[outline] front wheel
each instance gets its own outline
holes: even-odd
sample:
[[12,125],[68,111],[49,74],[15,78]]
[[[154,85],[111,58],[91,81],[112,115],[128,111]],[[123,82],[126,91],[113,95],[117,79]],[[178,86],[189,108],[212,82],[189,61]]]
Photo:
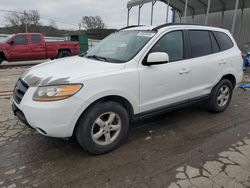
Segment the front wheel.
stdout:
[[227,79],[223,79],[214,87],[211,93],[210,98],[208,102],[209,111],[216,113],[223,112],[228,106],[231,100],[233,92],[233,87],[232,83],[228,80]]
[[129,128],[129,117],[127,111],[119,104],[115,102],[102,102],[104,103],[99,103],[95,105],[90,109],[80,118],[76,128],[76,137],[79,143],[84,150],[92,154],[101,154],[106,153],[115,149],[121,145],[126,139],[128,134]]

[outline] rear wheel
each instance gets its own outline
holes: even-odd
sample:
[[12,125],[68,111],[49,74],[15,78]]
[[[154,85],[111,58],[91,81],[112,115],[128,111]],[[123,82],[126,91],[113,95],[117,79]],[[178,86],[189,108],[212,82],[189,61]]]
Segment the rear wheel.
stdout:
[[119,104],[115,102],[102,102],[104,103],[99,103],[95,105],[82,116],[79,120],[76,130],[76,137],[79,143],[84,150],[92,154],[101,154],[106,153],[115,149],[121,145],[126,139],[128,134],[129,128],[129,117],[127,111]]
[[233,92],[233,87],[232,83],[228,80],[227,79],[223,79],[214,87],[211,93],[211,94],[210,98],[208,102],[208,106],[210,111],[216,113],[223,112],[228,106],[231,100]]
[[66,50],[62,50],[64,51],[60,51],[58,55],[58,58],[62,58],[71,56],[71,52],[70,52]]

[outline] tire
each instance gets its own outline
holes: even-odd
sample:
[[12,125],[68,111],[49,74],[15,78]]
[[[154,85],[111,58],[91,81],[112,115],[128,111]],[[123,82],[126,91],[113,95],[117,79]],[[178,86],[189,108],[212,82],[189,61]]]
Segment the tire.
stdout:
[[75,130],[76,137],[83,150],[91,154],[96,154],[94,155],[103,154],[109,152],[119,147],[126,139],[128,135],[129,129],[129,116],[127,111],[119,104],[115,102],[104,102],[102,103],[98,103],[92,107],[82,116],[80,118],[77,124],[76,131]]
[[62,58],[71,56],[72,55],[71,52],[70,52],[66,50],[62,50],[64,51],[60,51],[58,54],[58,58]]
[[227,79],[223,79],[214,87],[211,93],[208,103],[208,107],[209,111],[215,113],[219,113],[225,111],[228,106],[230,103],[233,93],[233,87],[232,83],[228,80]]
[[0,58],[0,65],[4,60]]

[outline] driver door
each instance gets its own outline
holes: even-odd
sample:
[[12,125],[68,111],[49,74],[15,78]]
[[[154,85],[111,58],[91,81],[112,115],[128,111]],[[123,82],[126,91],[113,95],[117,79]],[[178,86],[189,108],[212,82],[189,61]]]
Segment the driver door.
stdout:
[[13,40],[13,44],[8,44],[10,45],[8,51],[8,52],[10,55],[10,61],[20,61],[29,60],[29,58],[30,54],[31,54],[29,45],[28,44],[28,39],[27,35],[18,35],[11,39],[12,42]]
[[145,112],[161,108],[182,101],[184,101],[189,98],[189,92],[191,77],[191,68],[189,60],[185,60],[184,43],[184,38],[183,31],[177,30],[179,31],[173,31],[166,34],[154,45],[150,52],[166,52],[169,56],[169,62],[167,63],[156,65],[144,65],[140,64],[139,67],[140,91],[140,111]]

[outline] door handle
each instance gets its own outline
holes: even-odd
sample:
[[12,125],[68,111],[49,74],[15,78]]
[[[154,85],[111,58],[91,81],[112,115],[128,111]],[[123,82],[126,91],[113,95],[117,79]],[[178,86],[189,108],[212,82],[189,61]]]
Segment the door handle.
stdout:
[[190,69],[185,68],[179,71],[179,73],[180,75],[187,74],[190,72]]

